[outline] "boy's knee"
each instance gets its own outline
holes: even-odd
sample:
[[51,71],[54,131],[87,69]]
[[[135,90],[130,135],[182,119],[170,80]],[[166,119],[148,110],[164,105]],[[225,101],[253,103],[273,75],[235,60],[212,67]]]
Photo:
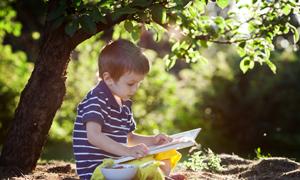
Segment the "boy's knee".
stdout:
[[160,164],[160,168],[165,175],[168,176],[170,175],[171,171],[171,162],[168,158],[167,160],[162,160],[160,161],[164,163],[161,165]]

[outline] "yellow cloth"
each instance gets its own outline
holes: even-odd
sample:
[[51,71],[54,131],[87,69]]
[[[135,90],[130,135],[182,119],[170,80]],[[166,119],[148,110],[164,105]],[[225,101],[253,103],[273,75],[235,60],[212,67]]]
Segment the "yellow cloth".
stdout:
[[[162,160],[170,160],[171,169],[173,169],[181,158],[181,154],[175,150],[171,150],[153,155],[150,155],[143,158],[130,161],[124,163],[129,164],[138,165],[138,170],[134,180],[145,180],[149,179],[156,180],[164,180],[164,176],[159,166],[163,164]],[[101,164],[95,169],[91,178],[91,180],[104,180],[104,177],[101,172],[101,168],[104,167],[108,166],[113,165],[113,160],[111,159],[104,159],[102,164]]]
[[170,160],[171,165],[171,169],[174,169],[177,164],[181,158],[182,157],[181,153],[177,152],[179,151],[174,150],[170,150],[168,151],[162,152],[154,155],[154,159],[158,161],[166,160]]
[[112,166],[114,163],[113,159],[104,159],[102,163],[103,164],[101,164],[98,166],[97,167],[94,171],[92,175],[91,180],[105,180],[105,179],[101,171],[102,166],[103,167]]

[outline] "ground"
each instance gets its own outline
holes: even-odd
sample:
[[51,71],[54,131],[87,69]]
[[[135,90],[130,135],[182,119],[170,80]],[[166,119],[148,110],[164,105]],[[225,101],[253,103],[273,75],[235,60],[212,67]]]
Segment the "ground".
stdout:
[[[219,156],[221,159],[222,170],[218,172],[202,171],[196,172],[184,170],[179,170],[176,172],[186,175],[187,179],[196,180],[202,179],[209,180],[234,180],[238,179],[263,180],[269,180],[282,179],[295,180],[300,179],[300,163],[294,161],[286,158],[275,157],[256,160],[249,160],[241,158],[235,155],[221,154]],[[52,162],[38,164],[35,170],[32,174],[21,176],[23,177],[17,177],[9,178],[14,180],[25,179],[43,179],[66,180],[75,180],[79,179],[75,172],[75,165],[67,162],[57,161],[50,161]]]

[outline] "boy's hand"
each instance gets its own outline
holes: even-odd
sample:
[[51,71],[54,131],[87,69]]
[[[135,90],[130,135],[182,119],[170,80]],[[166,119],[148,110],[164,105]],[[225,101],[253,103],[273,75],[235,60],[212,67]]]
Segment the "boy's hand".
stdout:
[[157,134],[159,135],[154,136],[154,144],[157,145],[165,144],[172,141],[173,139],[167,135],[163,134]]
[[148,153],[149,148],[144,144],[143,143],[130,147],[128,147],[129,155],[130,156],[132,156],[136,158],[140,158],[146,156]]

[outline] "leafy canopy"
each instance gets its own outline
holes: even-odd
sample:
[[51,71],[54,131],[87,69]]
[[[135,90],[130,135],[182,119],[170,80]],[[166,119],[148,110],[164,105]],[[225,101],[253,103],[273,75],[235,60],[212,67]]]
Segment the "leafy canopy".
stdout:
[[[156,33],[156,41],[166,32],[169,36],[169,40],[172,44],[172,52],[164,58],[168,69],[172,68],[177,59],[184,59],[188,62],[194,62],[199,60],[206,61],[200,53],[199,49],[209,47],[212,43],[229,44],[234,44],[241,58],[240,68],[244,73],[253,68],[256,63],[261,64],[266,63],[275,74],[277,68],[270,59],[270,52],[274,50],[273,41],[277,36],[283,35],[288,33],[293,34],[293,43],[299,42],[299,37],[297,29],[291,23],[291,17],[299,12],[299,3],[294,0],[252,0],[247,1],[231,0],[197,0],[193,1],[185,0],[105,0],[98,1],[80,0],[61,0],[58,7],[49,13],[47,21],[53,21],[52,25],[54,29],[65,22],[65,33],[71,37],[81,29],[91,34],[96,34],[100,26],[108,25],[112,22],[116,22],[125,20],[124,27],[131,35],[133,40],[137,40],[140,32],[142,28],[150,29]],[[215,14],[208,11],[208,6],[214,6]]]

